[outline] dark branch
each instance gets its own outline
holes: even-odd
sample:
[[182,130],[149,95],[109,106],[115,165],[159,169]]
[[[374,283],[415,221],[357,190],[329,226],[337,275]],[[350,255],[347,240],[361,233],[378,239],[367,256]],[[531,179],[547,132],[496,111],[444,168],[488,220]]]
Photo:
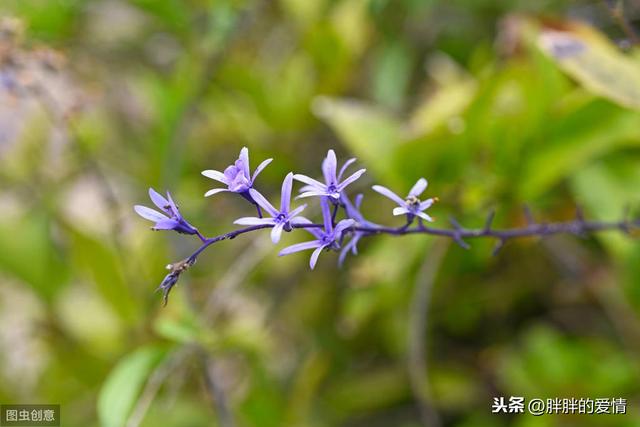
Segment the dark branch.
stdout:
[[[385,234],[397,236],[412,234],[423,234],[446,237],[465,247],[469,246],[463,239],[494,238],[503,243],[511,239],[530,237],[540,237],[558,234],[570,234],[589,233],[618,230],[628,233],[634,228],[640,228],[640,219],[630,220],[625,219],[615,222],[586,221],[580,217],[571,221],[552,223],[531,223],[526,226],[506,229],[491,229],[489,220],[494,216],[490,214],[486,226],[480,229],[463,228],[453,217],[451,221],[454,228],[450,229],[421,226],[411,227],[404,226],[396,228],[392,227],[376,227],[356,226],[346,229],[344,233],[361,232],[366,236]],[[205,239],[203,245],[194,252],[188,259],[192,265],[200,253],[209,246],[220,241],[232,239],[242,234],[274,227],[270,224],[259,224],[236,230],[217,236]],[[323,224],[295,224],[291,226],[292,229],[313,228],[322,228]]]
[[[543,237],[558,234],[572,234],[580,236],[584,236],[590,233],[609,231],[619,231],[630,234],[633,229],[640,228],[640,219],[628,220],[628,211],[622,220],[615,222],[585,221],[582,212],[578,209],[575,220],[552,223],[535,223],[530,215],[526,214],[528,223],[526,226],[506,229],[492,229],[491,225],[494,217],[494,212],[490,212],[483,228],[476,229],[463,227],[453,218],[449,218],[453,228],[435,228],[427,227],[421,223],[411,228],[412,221],[400,227],[368,226],[357,225],[345,230],[343,236],[350,233],[359,232],[365,237],[383,234],[398,236],[413,234],[421,234],[445,237],[450,239],[463,248],[469,249],[470,245],[464,239],[493,238],[497,241],[492,254],[496,255],[509,240],[528,237]],[[273,224],[261,224],[247,227],[209,238],[198,235],[203,244],[190,256],[179,262],[168,266],[171,271],[165,278],[158,289],[163,291],[163,299],[165,304],[170,292],[177,282],[180,275],[194,264],[201,253],[211,245],[220,241],[233,239],[237,236],[259,230],[272,228]],[[294,229],[313,228],[324,228],[323,224],[314,224],[293,224],[284,230],[290,231]]]

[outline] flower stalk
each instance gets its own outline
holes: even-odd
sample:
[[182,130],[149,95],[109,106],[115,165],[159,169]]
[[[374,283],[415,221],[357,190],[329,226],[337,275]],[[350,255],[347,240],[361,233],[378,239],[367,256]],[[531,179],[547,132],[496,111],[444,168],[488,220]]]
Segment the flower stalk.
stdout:
[[[304,175],[288,173],[283,181],[280,202],[277,208],[255,188],[255,178],[272,160],[267,158],[250,176],[248,150],[243,148],[238,159],[223,172],[212,170],[203,171],[203,175],[226,184],[227,188],[214,189],[207,192],[206,196],[224,192],[236,193],[258,207],[258,217],[241,217],[233,223],[246,227],[208,238],[185,220],[168,192],[165,198],[150,188],[149,194],[152,201],[160,211],[137,205],[134,210],[142,217],[155,223],[153,230],[171,230],[183,234],[196,235],[202,243],[189,257],[166,267],[170,270],[157,289],[163,293],[163,303],[166,304],[169,294],[178,281],[182,273],[195,264],[199,256],[210,246],[220,241],[233,239],[237,236],[268,229],[274,244],[279,243],[283,234],[303,229],[313,236],[313,240],[291,245],[279,251],[280,256],[313,249],[309,264],[314,269],[321,253],[327,251],[340,251],[338,262],[341,266],[349,253],[357,255],[357,246],[362,238],[380,235],[404,236],[411,234],[438,236],[450,239],[463,249],[471,249],[468,240],[484,238],[494,239],[496,243],[492,254],[497,254],[509,240],[528,237],[542,237],[558,234],[571,234],[582,237],[593,233],[609,231],[619,231],[629,235],[640,228],[640,219],[629,220],[627,214],[621,221],[605,222],[586,220],[581,210],[577,210],[574,220],[561,222],[545,223],[536,222],[529,209],[525,207],[526,226],[498,230],[492,227],[496,211],[489,212],[483,228],[466,228],[453,218],[448,219],[452,227],[446,228],[427,226],[425,222],[432,223],[435,219],[425,212],[438,200],[437,196],[422,200],[418,197],[427,189],[427,179],[419,178],[404,199],[387,187],[373,185],[373,190],[391,200],[398,205],[391,211],[394,216],[405,216],[407,222],[399,227],[391,227],[377,224],[367,220],[360,210],[363,197],[360,193],[352,203],[345,190],[347,186],[357,180],[366,170],[361,169],[343,180],[342,176],[346,170],[357,159],[348,159],[337,174],[337,157],[331,149],[322,163],[324,184]],[[292,185],[294,180],[303,182],[299,197],[319,198],[323,222],[314,222],[300,215],[307,205],[291,206]]]

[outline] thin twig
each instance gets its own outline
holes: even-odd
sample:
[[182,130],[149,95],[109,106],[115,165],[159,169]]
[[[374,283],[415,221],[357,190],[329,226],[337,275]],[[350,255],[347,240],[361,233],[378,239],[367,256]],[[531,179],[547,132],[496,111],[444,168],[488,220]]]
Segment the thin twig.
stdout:
[[432,402],[428,378],[426,340],[426,332],[428,324],[429,304],[431,297],[431,293],[439,267],[449,246],[449,241],[442,240],[435,243],[417,275],[409,315],[408,352],[408,371],[411,387],[419,409],[422,422],[425,427],[441,427],[441,420]]
[[[526,226],[507,229],[494,229],[486,225],[479,229],[470,229],[462,227],[455,219],[451,219],[454,228],[432,228],[421,225],[411,227],[411,222],[399,228],[372,225],[356,225],[344,230],[342,236],[358,232],[361,237],[385,234],[396,236],[401,236],[411,234],[422,234],[446,237],[452,240],[460,246],[466,249],[471,248],[464,239],[492,238],[498,241],[492,253],[496,254],[508,240],[527,237],[541,237],[559,234],[573,234],[581,235],[604,231],[619,231],[629,235],[636,228],[640,228],[640,219],[630,220],[625,217],[623,220],[613,222],[585,221],[579,214],[574,220],[554,223],[538,223],[530,222]],[[172,271],[164,279],[158,289],[162,291],[165,304],[170,292],[177,282],[181,274],[196,263],[198,256],[207,248],[213,244],[223,240],[230,240],[240,235],[263,229],[273,228],[275,224],[260,224],[247,227],[202,240],[202,236],[198,236],[203,244],[188,257],[167,267]],[[322,228],[324,224],[292,224],[287,231],[304,228]]]
[[241,283],[252,270],[253,266],[265,257],[272,245],[270,240],[256,239],[248,249],[244,250],[227,270],[225,274],[210,293],[203,308],[201,317],[205,325],[210,324],[221,305],[223,301],[227,300],[226,296],[240,283]]
[[190,353],[193,348],[187,347],[182,347],[169,357],[159,366],[158,366],[150,376],[143,391],[126,423],[126,427],[136,427],[140,425],[149,407],[155,398],[159,390],[170,374],[174,372],[175,368],[181,364]]
[[[619,231],[629,234],[632,228],[640,228],[640,219],[632,220],[624,220],[612,222],[588,221],[579,218],[571,221],[544,224],[532,223],[526,226],[506,229],[494,229],[486,227],[479,229],[469,229],[463,227],[454,220],[454,229],[423,227],[410,228],[405,225],[397,228],[380,226],[362,226],[358,225],[345,229],[344,233],[362,232],[364,237],[383,234],[398,236],[412,234],[423,234],[446,237],[457,242],[461,239],[486,238],[494,238],[503,243],[510,239],[548,236],[556,234],[576,234],[577,230],[583,233],[590,233],[608,231]],[[192,265],[203,251],[212,244],[225,240],[230,240],[240,235],[263,229],[273,228],[274,224],[260,224],[250,226],[213,237],[204,239],[202,245],[191,255],[183,261]],[[323,228],[323,224],[312,223],[312,224],[292,224],[291,229],[314,228]]]
[[215,360],[203,349],[201,349],[200,354],[201,362],[202,360],[203,375],[207,389],[212,399],[214,411],[216,412],[218,420],[218,425],[221,427],[233,427],[235,425],[232,414],[228,406],[227,397],[223,389],[220,385],[217,380],[218,375],[216,367]]

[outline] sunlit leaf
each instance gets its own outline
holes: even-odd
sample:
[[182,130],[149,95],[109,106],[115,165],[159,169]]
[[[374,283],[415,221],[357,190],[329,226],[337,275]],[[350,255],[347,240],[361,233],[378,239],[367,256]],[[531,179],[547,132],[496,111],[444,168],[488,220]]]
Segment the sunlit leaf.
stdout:
[[97,405],[98,416],[102,427],[123,427],[142,389],[147,378],[154,368],[158,364],[165,354],[165,350],[158,347],[142,347],[121,359],[106,379],[99,393]]
[[[59,260],[55,259],[55,248],[50,235],[50,226],[48,218],[44,214],[33,213],[19,218],[15,217],[5,217],[0,224],[0,269],[31,285],[42,297],[49,298],[55,295],[67,269]],[[19,230],[19,238],[16,238],[16,230]]]
[[524,172],[520,185],[521,194],[523,199],[530,199],[544,193],[561,179],[570,175],[586,165],[591,160],[625,146],[640,146],[640,115],[606,103],[602,101],[597,100],[586,105],[563,119],[555,128],[551,128],[543,149],[539,150],[527,160]]
[[369,168],[382,176],[391,174],[392,164],[388,161],[393,155],[395,148],[401,139],[401,125],[397,120],[387,113],[373,106],[357,101],[319,97],[314,102],[314,112],[331,126],[341,139],[358,157]]
[[589,26],[575,24],[565,31],[560,31],[548,29],[542,31],[538,40],[540,47],[558,63],[561,68],[586,88],[594,93],[627,107],[640,109],[640,64],[628,56],[622,53],[605,37]]
[[413,113],[410,122],[410,129],[413,136],[419,136],[430,132],[442,124],[449,125],[452,132],[458,133],[464,130],[461,120],[459,116],[472,100],[476,92],[477,85],[475,79],[465,73],[449,58],[443,55],[436,55],[431,59],[429,69],[437,84],[435,91],[424,97]]
[[130,286],[125,279],[121,261],[112,247],[99,240],[75,230],[70,230],[73,244],[72,251],[75,263],[91,277],[102,295],[120,315],[125,320],[132,322],[135,318],[136,309],[133,302]]

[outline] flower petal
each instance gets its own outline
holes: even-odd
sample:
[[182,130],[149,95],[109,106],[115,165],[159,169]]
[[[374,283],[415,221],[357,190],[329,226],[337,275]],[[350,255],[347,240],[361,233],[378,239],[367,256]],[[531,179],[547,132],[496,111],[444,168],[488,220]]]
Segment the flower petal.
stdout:
[[277,244],[280,240],[284,225],[284,223],[278,223],[272,228],[271,233],[271,239],[274,244]]
[[201,172],[202,175],[211,179],[213,179],[226,185],[230,184],[227,178],[224,173],[221,172],[216,170],[206,170]]
[[312,224],[312,221],[304,217],[298,216],[294,217],[291,217],[289,221],[292,224]]
[[322,197],[320,201],[321,205],[321,210],[323,218],[324,228],[326,233],[331,233],[333,230],[333,220],[331,210],[329,206],[329,202],[326,197]]
[[280,211],[284,213],[288,212],[290,208],[290,203],[292,188],[293,176],[293,172],[288,173],[283,181],[281,192],[281,202]]
[[318,241],[322,241],[323,237],[323,232],[320,228],[314,227],[305,227],[303,229],[313,235]]
[[179,225],[178,221],[169,218],[165,218],[155,223],[157,224],[155,224],[152,228],[154,230],[171,230],[176,229]]
[[217,188],[219,189],[214,189],[207,191],[204,195],[204,197],[208,197],[215,194],[222,192],[226,192],[231,191],[227,188]]
[[432,217],[423,212],[418,212],[414,214],[425,220],[431,222],[435,221],[434,220]]
[[361,169],[356,172],[347,178],[338,185],[338,190],[341,191],[347,186],[356,180],[363,174],[366,172],[366,169]]
[[318,247],[312,254],[310,260],[310,268],[313,270],[317,262],[318,258],[320,254],[323,250],[325,246],[320,246],[322,247]]
[[377,185],[375,185],[371,187],[375,191],[392,200],[401,206],[405,206],[405,201],[399,196],[395,193],[389,189],[383,186]]
[[350,158],[345,162],[339,172],[337,177],[337,181],[339,181],[341,180],[344,173],[349,166],[356,161],[356,158]]
[[317,191],[309,191],[296,196],[296,199],[309,197],[318,196],[322,197],[327,196],[326,192],[315,190]]
[[243,147],[240,152],[239,156],[239,160],[241,161],[242,172],[244,173],[245,177],[250,178],[249,156],[248,149],[247,147]]
[[294,173],[293,178],[294,179],[309,185],[317,189],[326,189],[326,185],[316,180],[305,175],[299,174],[295,174]]
[[164,215],[150,208],[143,206],[139,205],[135,205],[134,208],[135,212],[142,217],[148,220],[156,222],[168,218]]
[[296,244],[295,244],[285,248],[280,251],[278,255],[283,256],[297,252],[317,248],[323,246],[323,243],[317,240],[310,241]]
[[299,214],[306,208],[307,204],[304,204],[296,208],[292,211],[288,215],[290,219],[293,218]]
[[421,202],[419,206],[419,210],[422,211],[427,209],[433,205],[435,199],[431,198]]
[[355,224],[355,220],[351,219],[344,219],[340,221],[339,221],[335,228],[334,232],[336,236],[339,236],[346,229],[353,226]]
[[166,212],[167,212],[167,207],[170,205],[167,199],[166,199],[152,188],[149,188],[148,195],[149,193],[150,198],[155,205],[162,210]]
[[357,253],[356,246],[359,239],[359,235],[355,234],[351,239],[342,249],[340,253],[338,261],[338,265],[341,267],[343,265],[347,255],[350,250],[354,255]]
[[299,189],[299,193],[307,192],[308,191],[312,191],[316,189],[317,188],[316,186],[308,185],[304,185]]
[[242,217],[234,221],[234,224],[243,225],[253,226],[254,225],[275,224],[275,222],[273,218],[268,218],[248,217]]
[[353,237],[351,241],[354,242],[352,246],[352,254],[354,255],[358,255],[358,253],[357,244],[362,236],[362,234],[358,233],[356,233]]
[[253,184],[253,183],[257,177],[262,171],[265,167],[273,161],[273,158],[268,158],[259,164],[259,165],[254,172],[254,173],[251,179],[251,183]]
[[336,182],[336,177],[337,161],[336,156],[334,150],[330,149],[327,153],[327,157],[323,161],[322,165],[322,169],[326,184],[329,185]]
[[393,209],[393,215],[395,216],[404,215],[410,213],[410,212],[407,208],[403,207],[397,207]]
[[167,197],[169,206],[172,212],[170,214],[178,218],[179,219],[183,217],[180,214],[177,206],[171,197],[170,193],[167,190]]
[[427,187],[428,184],[426,179],[424,178],[420,178],[412,188],[409,193],[409,196],[413,196],[417,197],[424,192],[424,191]]
[[254,189],[249,189],[249,193],[254,201],[268,212],[272,217],[276,217],[279,213],[271,203],[260,193]]

